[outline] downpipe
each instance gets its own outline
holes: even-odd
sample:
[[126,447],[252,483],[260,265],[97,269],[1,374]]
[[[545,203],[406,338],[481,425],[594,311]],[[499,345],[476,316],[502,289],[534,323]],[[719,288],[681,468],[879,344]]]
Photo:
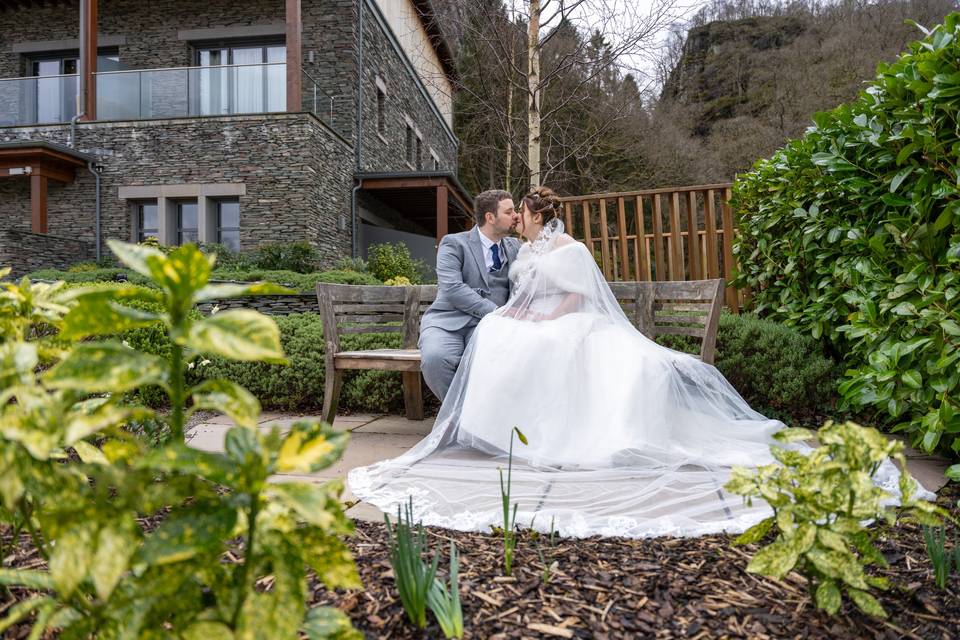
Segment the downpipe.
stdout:
[[101,179],[100,175],[101,167],[93,161],[89,161],[87,165],[88,170],[95,178],[95,254],[98,263],[101,259]]
[[[357,0],[358,14],[358,73],[357,92],[355,133],[354,137],[356,172],[361,174],[362,170],[363,89],[364,73],[364,30],[365,0]],[[357,202],[357,194],[362,185],[357,177],[357,183],[352,190],[351,199],[351,214],[352,256],[355,260],[360,256]]]

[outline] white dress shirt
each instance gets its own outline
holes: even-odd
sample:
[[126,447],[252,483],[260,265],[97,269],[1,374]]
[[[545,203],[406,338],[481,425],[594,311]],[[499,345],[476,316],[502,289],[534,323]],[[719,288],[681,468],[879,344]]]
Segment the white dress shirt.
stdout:
[[478,233],[483,247],[485,263],[488,273],[493,269],[493,254],[491,247],[495,244],[497,244],[501,263],[501,268],[505,267],[507,263],[507,255],[503,245],[502,241],[496,243],[488,238],[483,232],[478,229]]

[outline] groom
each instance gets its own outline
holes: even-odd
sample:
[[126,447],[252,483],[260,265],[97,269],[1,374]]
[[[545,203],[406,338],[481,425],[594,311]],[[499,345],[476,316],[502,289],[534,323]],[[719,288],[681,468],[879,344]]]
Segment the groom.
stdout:
[[509,265],[516,257],[520,244],[518,240],[509,236],[515,229],[519,221],[510,193],[502,190],[488,190],[477,195],[474,202],[475,227],[468,231],[447,235],[441,239],[437,255],[438,292],[435,301],[423,315],[419,343],[423,376],[431,390],[442,402],[450,386],[466,346],[480,319],[506,302],[509,296]]

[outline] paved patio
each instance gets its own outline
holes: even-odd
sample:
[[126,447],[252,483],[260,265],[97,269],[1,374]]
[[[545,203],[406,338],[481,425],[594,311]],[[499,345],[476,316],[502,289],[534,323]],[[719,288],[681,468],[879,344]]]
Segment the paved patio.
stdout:
[[[317,474],[283,474],[275,477],[276,481],[293,480],[322,482],[335,478],[345,478],[350,469],[397,456],[411,447],[430,431],[434,420],[411,421],[399,416],[376,414],[337,416],[334,429],[350,431],[351,438],[344,456],[334,465]],[[943,474],[950,462],[942,458],[925,454],[908,447],[906,452],[909,470],[920,483],[929,490],[938,491],[947,480]],[[233,424],[227,417],[218,416],[189,428],[187,436],[191,446],[204,451],[222,451],[226,432]],[[313,415],[265,412],[260,417],[259,428],[268,430],[278,425],[282,427],[300,419],[320,419]],[[382,512],[372,505],[360,502],[350,508],[346,513],[356,519],[383,522]],[[343,497],[346,502],[354,502],[356,499],[347,487]]]

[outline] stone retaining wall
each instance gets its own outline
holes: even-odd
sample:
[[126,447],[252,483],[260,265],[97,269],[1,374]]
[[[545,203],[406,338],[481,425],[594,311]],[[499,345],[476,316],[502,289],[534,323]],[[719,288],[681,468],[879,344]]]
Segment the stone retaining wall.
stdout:
[[0,268],[12,267],[11,277],[20,277],[40,268],[57,268],[64,269],[74,263],[92,259],[95,253],[92,244],[81,240],[41,234],[15,229],[2,229],[0,233]]
[[206,315],[216,306],[221,311],[240,308],[253,309],[267,315],[287,315],[297,313],[318,313],[319,309],[316,294],[310,292],[309,294],[252,296],[222,300],[216,300],[198,305],[198,309]]

